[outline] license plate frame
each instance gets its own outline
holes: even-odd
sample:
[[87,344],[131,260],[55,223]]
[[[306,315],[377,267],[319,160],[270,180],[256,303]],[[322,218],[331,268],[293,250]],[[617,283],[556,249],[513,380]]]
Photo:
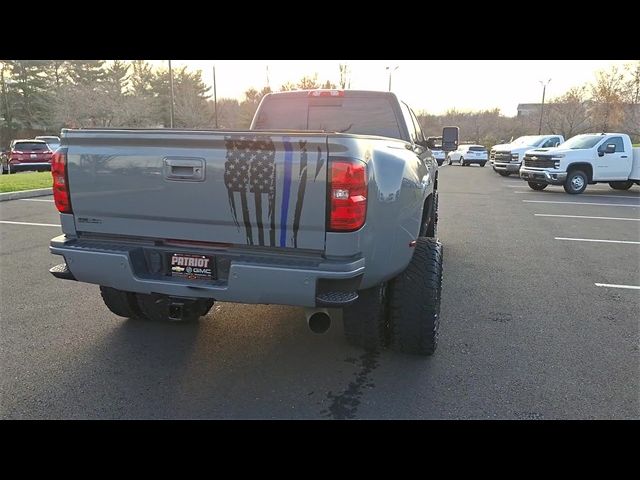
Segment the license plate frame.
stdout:
[[215,256],[194,254],[190,253],[175,252],[168,255],[168,275],[174,278],[178,278],[193,281],[211,281],[216,279]]

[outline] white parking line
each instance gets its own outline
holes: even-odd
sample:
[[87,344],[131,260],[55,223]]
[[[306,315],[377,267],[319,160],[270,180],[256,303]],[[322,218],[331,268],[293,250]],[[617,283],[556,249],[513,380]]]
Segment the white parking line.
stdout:
[[640,245],[640,241],[625,241],[613,240],[593,239],[575,238],[559,237],[555,237],[556,240],[574,241],[591,242],[609,243],[630,244],[635,244]]
[[53,224],[35,223],[25,222],[5,221],[0,221],[0,223],[5,224],[25,225],[36,226],[43,226],[56,227],[60,228],[61,226],[58,224]]
[[[610,198],[622,198],[639,199],[640,201],[640,196],[632,196],[610,195],[606,195],[586,194],[581,194],[581,198],[587,196],[587,197]],[[527,191],[517,191],[514,193],[525,194],[538,194],[543,193],[541,194],[546,195],[549,193],[563,193],[561,192],[547,192],[541,193],[543,192]]]
[[585,202],[577,202],[555,201],[531,200],[522,200],[522,202],[529,203],[536,203],[559,204],[566,204],[585,205],[606,206],[623,207],[640,208],[640,204],[615,204],[607,203]]
[[629,285],[625,285],[609,284],[595,283],[596,286],[603,287],[613,288],[628,289],[640,290],[640,286]]
[[55,201],[51,199],[19,199],[17,200],[24,201],[41,202],[47,202],[52,203]]
[[640,219],[636,218],[612,217],[588,216],[571,215],[551,214],[541,214],[537,213],[533,216],[548,217],[571,218],[591,219],[608,220],[634,221],[640,221]]

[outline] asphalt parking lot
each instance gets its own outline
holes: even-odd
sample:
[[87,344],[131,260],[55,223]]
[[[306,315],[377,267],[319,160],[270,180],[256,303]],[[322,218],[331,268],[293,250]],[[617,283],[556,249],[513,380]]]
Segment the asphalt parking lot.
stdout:
[[432,358],[413,357],[390,352],[366,353],[345,344],[340,320],[324,335],[311,334],[299,308],[218,303],[207,317],[194,324],[164,324],[122,319],[111,314],[102,303],[97,286],[54,279],[46,270],[61,261],[48,253],[48,241],[60,232],[57,213],[49,197],[0,203],[0,419],[112,419],[131,418],[290,419],[640,419],[640,290],[627,287],[640,287],[640,186],[621,192],[604,185],[589,186],[583,195],[569,196],[559,186],[535,193],[516,177],[502,178],[487,167],[441,166],[439,235],[444,245],[444,279],[439,348]]

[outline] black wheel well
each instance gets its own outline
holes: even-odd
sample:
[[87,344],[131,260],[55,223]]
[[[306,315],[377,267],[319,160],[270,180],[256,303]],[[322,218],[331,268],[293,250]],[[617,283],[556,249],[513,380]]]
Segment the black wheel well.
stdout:
[[432,208],[433,200],[435,197],[435,188],[434,191],[426,197],[423,207],[421,221],[420,225],[419,236],[426,236],[426,227],[431,219],[430,215],[432,212]]
[[430,220],[430,215],[432,207],[433,200],[437,191],[438,185],[438,172],[436,171],[434,178],[434,184],[432,192],[428,195],[424,202],[423,207],[419,235],[423,237],[425,232],[422,231],[422,226],[427,225]]
[[567,171],[568,173],[574,170],[581,170],[586,174],[588,178],[588,182],[592,182],[593,176],[593,168],[591,164],[587,163],[573,163],[568,166]]
[[434,197],[433,192],[432,192],[425,200],[422,213],[422,224],[426,224],[428,221],[429,217],[429,213],[431,210],[431,205]]

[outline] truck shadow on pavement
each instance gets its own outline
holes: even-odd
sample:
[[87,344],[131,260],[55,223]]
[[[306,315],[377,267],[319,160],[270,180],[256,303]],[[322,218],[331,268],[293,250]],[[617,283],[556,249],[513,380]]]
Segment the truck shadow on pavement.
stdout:
[[[335,320],[328,333],[316,336],[308,330],[300,308],[279,306],[216,304],[211,314],[195,323],[159,323],[143,320],[112,318],[114,323],[109,332],[81,355],[82,360],[68,358],[61,385],[60,404],[49,413],[57,418],[128,418],[147,419],[166,418],[191,419],[314,418],[345,419],[356,418],[363,398],[369,395],[385,398],[385,386],[375,382],[373,377],[383,358],[395,354],[364,351],[350,347],[343,338],[341,317]],[[424,373],[427,363],[423,358],[399,356],[392,363],[408,366],[402,373],[411,384],[411,371]]]

